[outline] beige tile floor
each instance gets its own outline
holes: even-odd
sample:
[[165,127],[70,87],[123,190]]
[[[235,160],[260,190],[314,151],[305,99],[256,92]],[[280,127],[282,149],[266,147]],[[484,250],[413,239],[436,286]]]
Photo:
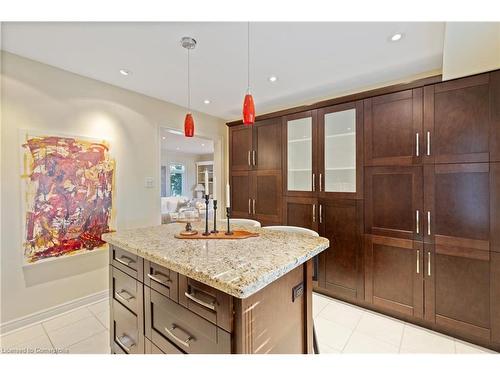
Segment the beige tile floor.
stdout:
[[[444,354],[481,353],[493,353],[492,351],[388,317],[314,293],[313,300],[313,314],[321,353],[440,353]],[[32,352],[52,352],[79,354],[109,354],[109,308],[108,299],[99,302],[80,308],[43,322],[0,337],[0,345],[4,353],[9,349],[21,349]]]

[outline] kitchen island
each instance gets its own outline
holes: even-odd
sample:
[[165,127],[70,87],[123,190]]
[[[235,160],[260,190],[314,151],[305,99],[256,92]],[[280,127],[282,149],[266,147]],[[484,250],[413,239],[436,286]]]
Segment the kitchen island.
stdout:
[[[110,319],[111,349],[113,353],[247,353],[312,353],[312,258],[329,247],[329,241],[325,238],[268,230],[264,228],[234,227],[258,233],[258,237],[237,240],[179,239],[173,237],[184,229],[184,224],[174,224],[120,231],[104,235],[103,239],[110,244]],[[194,229],[203,230],[201,223],[195,224]]]

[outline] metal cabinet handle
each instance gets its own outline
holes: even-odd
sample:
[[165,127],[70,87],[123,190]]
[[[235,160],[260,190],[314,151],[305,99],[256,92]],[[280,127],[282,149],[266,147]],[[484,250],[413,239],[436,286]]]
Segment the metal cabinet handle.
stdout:
[[255,204],[256,200],[254,198],[253,200],[253,213],[255,216]]
[[115,258],[115,260],[124,265],[129,267],[131,263],[132,264],[136,262],[132,259],[126,256],[123,256],[123,255],[119,258]]
[[418,158],[419,154],[419,134],[417,131],[416,136],[416,155]]
[[[168,283],[172,282],[172,280],[165,275],[159,273],[153,274],[148,273],[147,276],[152,280],[158,283],[165,285]],[[158,277],[160,275],[166,278],[163,280]]]
[[[119,337],[117,336],[115,336],[115,341],[128,353],[130,353],[130,349],[135,346],[135,342],[128,336],[124,334],[123,335]],[[126,339],[127,343],[124,342]],[[128,346],[127,344],[128,342]]]
[[322,175],[320,172],[319,177],[319,192],[323,191],[322,190]]
[[420,230],[419,227],[420,229],[419,220],[419,210],[416,210],[416,234],[419,234]]
[[[127,303],[131,300],[135,299],[135,297],[125,290],[123,289],[118,292],[115,292],[115,297],[124,302]],[[124,298],[124,295],[128,295],[126,296]]]
[[427,211],[427,235],[430,236],[431,234],[431,215],[430,211]]
[[428,276],[431,276],[431,254],[432,253],[428,252],[428,259],[427,270]]
[[183,331],[182,329],[176,325],[172,324],[170,329],[166,328],[167,327],[164,328],[167,333],[175,340],[182,345],[189,348],[190,344],[190,343],[194,338],[192,335],[187,332],[184,331],[188,336],[187,339],[184,340],[175,335],[174,330],[178,330]]
[[420,272],[420,252],[421,251],[417,250],[416,267],[416,273],[419,274]]
[[313,172],[312,177],[312,191],[316,191],[315,184],[315,175]]
[[248,201],[248,213],[250,216],[252,212],[251,211],[251,198],[249,198]]
[[322,221],[322,204],[320,204],[319,207],[319,222],[321,225]]
[[427,156],[430,156],[431,154],[431,136],[430,131],[427,131]]
[[187,292],[185,292],[184,295],[188,298],[194,302],[203,306],[214,311],[215,311],[216,307],[215,305],[216,301],[212,302],[214,303],[209,303],[201,300],[195,297],[194,295]]
[[248,166],[251,166],[251,152],[249,149],[248,154],[247,160],[248,162]]
[[256,150],[253,150],[252,155],[253,153],[253,165],[256,166]]
[[312,207],[312,220],[314,224],[316,221],[316,204],[313,204]]

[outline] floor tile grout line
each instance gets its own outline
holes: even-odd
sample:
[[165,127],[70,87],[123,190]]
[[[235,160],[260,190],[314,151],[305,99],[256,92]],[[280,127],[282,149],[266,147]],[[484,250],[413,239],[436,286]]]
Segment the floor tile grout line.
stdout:
[[341,351],[341,353],[344,353],[344,351],[352,337],[355,331],[359,325],[360,322],[362,318],[362,315],[358,320],[358,321],[355,326],[351,332],[350,336],[349,337],[344,345],[344,346]]
[[90,312],[92,316],[96,318],[99,323],[107,330],[108,330],[110,329],[103,324],[105,323],[102,323],[98,316],[91,310],[87,307],[87,308]]
[[44,324],[40,324],[42,328],[52,347],[52,349],[56,350],[55,346],[52,341],[46,329],[43,325]]
[[84,341],[88,340],[106,331],[106,332],[109,330],[105,329],[104,330],[97,332],[90,336],[76,342],[63,348],[64,349],[68,349],[73,346],[83,342]]

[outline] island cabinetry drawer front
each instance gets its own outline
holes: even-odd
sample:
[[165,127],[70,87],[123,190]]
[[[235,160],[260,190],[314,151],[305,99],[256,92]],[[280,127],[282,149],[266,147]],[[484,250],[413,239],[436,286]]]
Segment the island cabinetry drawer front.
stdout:
[[186,354],[180,350],[172,344],[167,341],[164,342],[165,346],[164,344],[161,349],[156,345],[146,338],[145,341],[145,354]]
[[233,305],[233,301],[231,296],[216,289],[182,275],[179,275],[179,303],[190,310],[210,321],[229,332],[232,332]]
[[231,351],[231,335],[227,332],[208,321],[195,314],[152,289],[145,287],[146,307],[146,320],[145,324],[146,330],[146,337],[149,339],[163,351],[167,352],[166,348],[173,343],[177,347],[181,350],[187,353],[198,354],[229,354]]
[[118,248],[116,246],[112,246],[110,253],[110,264],[124,272],[129,275],[142,282],[143,268],[143,259],[140,257]]
[[178,302],[178,274],[162,266],[156,264],[152,262],[145,260],[144,263],[144,284],[148,286],[175,301]]
[[142,324],[139,324],[139,318],[115,300],[112,300],[112,318],[111,335],[113,351],[119,353],[124,352],[128,354],[139,354],[144,353],[144,337],[142,333]]
[[112,295],[114,300],[126,307],[136,315],[138,314],[138,309],[142,307],[142,285],[138,281],[121,271],[113,267],[111,267],[112,276],[111,281]]

